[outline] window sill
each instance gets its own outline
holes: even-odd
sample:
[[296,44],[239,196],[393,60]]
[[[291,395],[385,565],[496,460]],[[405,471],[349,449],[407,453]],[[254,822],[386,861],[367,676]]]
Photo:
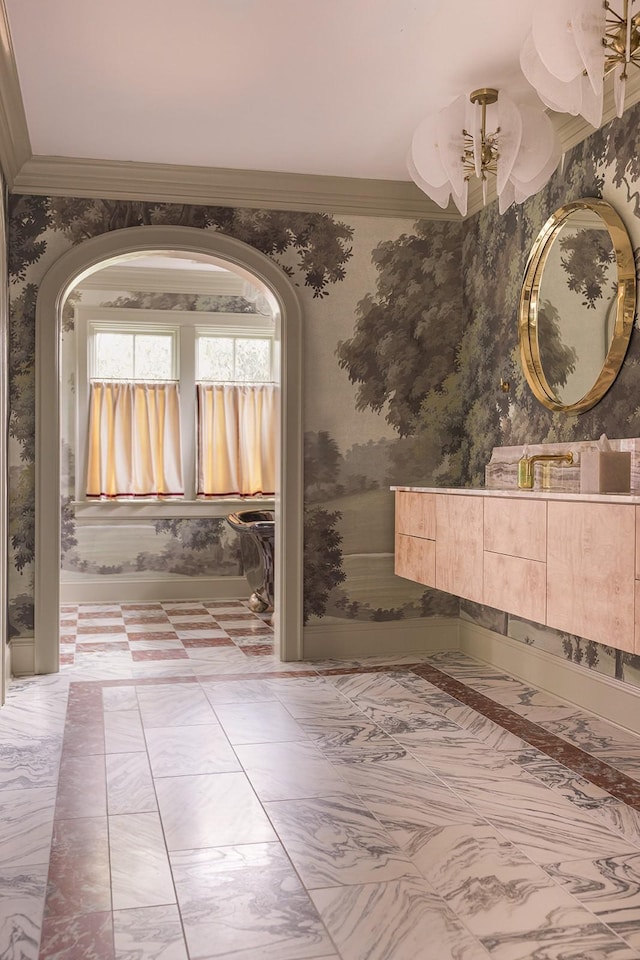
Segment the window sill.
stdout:
[[230,513],[242,510],[262,509],[273,510],[275,505],[275,498],[259,497],[248,498],[231,497],[212,500],[179,501],[175,500],[155,501],[102,501],[98,502],[82,501],[73,501],[71,504],[77,520],[103,522],[141,520],[205,518],[225,517]]

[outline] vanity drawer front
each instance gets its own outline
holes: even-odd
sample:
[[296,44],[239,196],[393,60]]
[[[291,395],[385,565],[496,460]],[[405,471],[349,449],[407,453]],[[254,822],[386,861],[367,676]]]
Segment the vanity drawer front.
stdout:
[[445,495],[436,495],[437,544],[436,553],[436,587],[441,590],[479,603],[483,603],[483,502],[485,498],[469,496]]
[[397,491],[395,495],[395,530],[397,534],[402,534],[434,540],[436,535],[436,519],[435,496],[432,494]]
[[484,552],[484,604],[539,623],[544,623],[546,615],[546,564],[542,562],[498,553]]
[[486,497],[484,508],[484,549],[492,552],[542,562],[546,561],[547,541],[547,505],[545,501]]
[[640,581],[640,507],[635,507],[636,527],[636,549],[635,572],[635,578]]
[[595,503],[574,503],[549,501],[548,506],[547,625],[627,651],[633,651],[635,640],[635,509],[633,505]]
[[435,586],[435,566],[436,550],[435,541],[396,533],[395,542],[395,560],[394,571],[396,575],[429,586]]

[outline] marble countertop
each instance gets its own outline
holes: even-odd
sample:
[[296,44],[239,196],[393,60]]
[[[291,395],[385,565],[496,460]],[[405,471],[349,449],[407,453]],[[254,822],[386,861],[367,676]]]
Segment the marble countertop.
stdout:
[[634,493],[602,493],[598,494],[536,490],[509,489],[425,487],[411,486],[390,486],[391,491],[439,494],[453,494],[457,495],[508,498],[524,498],[546,500],[579,501],[640,505],[640,494]]

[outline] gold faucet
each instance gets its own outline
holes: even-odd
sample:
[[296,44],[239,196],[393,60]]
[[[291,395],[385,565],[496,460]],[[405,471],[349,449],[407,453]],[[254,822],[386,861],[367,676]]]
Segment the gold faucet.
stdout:
[[518,463],[518,487],[524,489],[533,489],[534,483],[534,466],[536,462],[551,462],[566,463],[570,465],[574,462],[573,454],[570,452],[562,454],[546,454],[527,456],[523,456]]

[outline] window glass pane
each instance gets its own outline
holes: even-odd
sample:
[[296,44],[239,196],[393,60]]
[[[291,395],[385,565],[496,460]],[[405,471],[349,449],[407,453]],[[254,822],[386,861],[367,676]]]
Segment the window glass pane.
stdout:
[[131,379],[134,373],[133,358],[133,335],[124,333],[105,333],[96,333],[94,344],[94,365],[93,376],[97,379]]
[[199,336],[198,341],[198,379],[202,381],[230,381],[234,380],[233,357],[233,338]]
[[270,340],[255,338],[245,339],[237,338],[236,346],[235,379],[241,381],[261,382],[270,380]]
[[172,359],[173,336],[158,334],[136,334],[135,339],[135,355],[134,376],[135,380],[169,380],[174,378]]

